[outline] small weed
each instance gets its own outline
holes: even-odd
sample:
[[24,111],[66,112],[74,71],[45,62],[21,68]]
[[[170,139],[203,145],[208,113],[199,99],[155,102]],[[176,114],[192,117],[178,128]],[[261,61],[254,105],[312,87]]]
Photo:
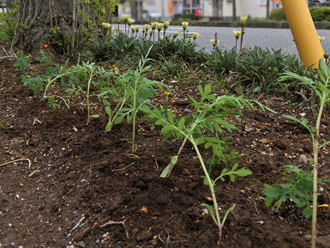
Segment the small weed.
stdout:
[[15,64],[14,63],[14,67],[15,67],[22,71],[29,71],[31,62],[32,62],[32,59],[30,57],[20,53],[18,53],[17,56],[17,60]]
[[0,129],[7,129],[5,128],[9,125],[5,123],[4,123],[0,118]]

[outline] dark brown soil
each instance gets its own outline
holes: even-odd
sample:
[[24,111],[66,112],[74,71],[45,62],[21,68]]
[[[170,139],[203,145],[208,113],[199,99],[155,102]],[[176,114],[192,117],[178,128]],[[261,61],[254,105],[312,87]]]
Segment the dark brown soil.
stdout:
[[[71,102],[69,110],[65,106],[55,109],[50,108],[47,103],[34,96],[31,90],[22,86],[19,72],[13,67],[14,59],[3,59],[0,63],[0,120],[9,125],[0,131],[0,247],[13,244],[17,247],[65,247],[81,240],[75,247],[180,247],[198,248],[218,247],[217,227],[201,206],[211,196],[208,187],[203,184],[203,172],[192,147],[186,144],[169,180],[158,177],[180,147],[180,142],[163,141],[158,130],[150,131],[150,124],[139,120],[137,130],[137,152],[131,153],[132,125],[125,123],[115,126],[108,134],[104,130],[107,120],[102,108],[98,108],[103,115],[86,126],[87,116],[86,109],[78,97]],[[281,183],[284,166],[288,164],[307,166],[298,160],[302,154],[311,159],[311,140],[307,131],[300,125],[282,118],[280,114],[291,114],[299,117],[303,112],[308,120],[315,122],[310,110],[282,104],[289,96],[264,97],[259,100],[279,113],[262,112],[259,108],[242,111],[246,117],[231,121],[239,128],[232,133],[232,149],[245,154],[238,162],[241,167],[245,166],[254,173],[250,176],[236,179],[235,183],[218,181],[216,192],[222,218],[228,208],[235,204],[235,208],[228,216],[223,232],[222,247],[308,247],[312,219],[305,220],[299,211],[287,203],[281,214],[264,206],[263,184]],[[188,95],[197,96],[196,85],[182,84],[173,84],[181,97],[177,99],[170,98],[170,109],[175,109],[178,115],[189,105]],[[327,236],[330,232],[330,209],[321,207],[318,211],[318,237]],[[320,178],[329,174],[330,159],[326,149],[320,153]],[[328,112],[322,120],[322,136],[330,141]],[[320,204],[330,203],[327,194],[323,190],[319,199]],[[164,97],[161,91],[153,102],[161,104]],[[222,164],[213,170],[215,176],[224,168]],[[204,159],[210,158],[210,151],[203,150]],[[321,186],[330,193],[329,182]],[[29,176],[35,169],[40,171]],[[27,159],[5,164],[23,158]],[[83,216],[80,225],[76,226]],[[97,99],[91,99],[97,104]]]

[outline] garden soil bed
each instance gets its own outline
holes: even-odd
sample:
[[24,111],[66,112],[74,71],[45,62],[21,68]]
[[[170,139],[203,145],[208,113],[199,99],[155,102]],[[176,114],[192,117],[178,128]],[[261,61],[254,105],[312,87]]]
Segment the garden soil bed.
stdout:
[[[180,141],[162,141],[158,127],[151,132],[149,122],[139,121],[137,128],[137,152],[131,153],[132,125],[125,123],[116,126],[109,132],[104,131],[107,119],[102,108],[98,108],[102,118],[92,120],[88,126],[86,108],[79,97],[72,100],[69,109],[64,106],[56,109],[51,108],[28,88],[23,87],[18,72],[14,67],[14,59],[3,59],[0,63],[0,120],[9,125],[0,132],[0,247],[118,247],[183,247],[196,248],[219,247],[217,229],[210,215],[201,207],[201,203],[208,203],[209,188],[203,184],[203,171],[191,146],[186,144],[170,178],[164,179],[159,176],[181,145]],[[222,247],[310,247],[311,218],[307,220],[288,201],[280,212],[265,207],[263,194],[264,184],[282,183],[282,173],[286,164],[300,165],[304,169],[308,168],[307,160],[312,158],[311,138],[303,127],[282,117],[281,114],[289,114],[298,117],[304,113],[306,118],[314,123],[313,115],[308,108],[301,108],[283,104],[290,96],[277,96],[260,97],[261,102],[276,110],[277,114],[262,111],[256,106],[252,111],[242,110],[245,117],[230,120],[238,129],[231,134],[227,132],[223,137],[232,136],[230,148],[247,155],[238,160],[239,166],[249,168],[254,174],[243,178],[236,178],[236,182],[217,182],[216,193],[222,218],[229,207],[236,206],[228,216],[223,232]],[[184,110],[189,107],[188,95],[199,96],[196,84],[170,83],[181,96],[170,95],[169,108],[175,110],[177,115],[184,114]],[[329,247],[330,221],[330,209],[318,208],[318,247]],[[326,149],[320,153],[320,177],[329,177],[330,158]],[[329,113],[325,113],[322,123],[322,137],[329,141]],[[324,189],[319,198],[319,204],[329,203],[329,199]],[[158,92],[154,103],[163,104],[164,92]],[[214,167],[212,177],[218,175],[225,166],[221,164]],[[202,149],[205,160],[211,157],[210,151]],[[329,182],[321,186],[330,193]],[[217,94],[225,94],[220,89]],[[91,99],[97,105],[97,99]]]

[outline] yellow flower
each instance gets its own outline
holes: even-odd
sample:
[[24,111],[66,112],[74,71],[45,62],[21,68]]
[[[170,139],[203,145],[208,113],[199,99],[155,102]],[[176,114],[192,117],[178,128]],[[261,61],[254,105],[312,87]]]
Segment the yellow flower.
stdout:
[[164,21],[164,28],[167,29],[169,27],[170,21]]
[[152,30],[155,30],[157,27],[158,22],[155,22],[151,23]]
[[199,33],[195,32],[193,32],[192,35],[194,39],[195,40],[199,35]]
[[164,93],[165,95],[166,96],[170,95],[170,92],[166,92]]
[[131,26],[131,29],[133,33],[136,31],[136,26]]
[[318,36],[320,42],[322,42],[325,38],[326,37],[322,37]]
[[182,22],[183,29],[186,30],[187,26],[188,28],[189,23],[187,22]]
[[162,40],[165,42],[165,38],[162,34],[161,39]]
[[152,36],[152,35],[154,31],[155,30],[150,30],[150,36]]
[[175,38],[179,36],[180,34],[180,32],[179,31],[175,31],[173,35],[173,38]]
[[128,19],[128,24],[131,25],[136,21],[133,19]]
[[136,32],[140,32],[139,31],[141,27],[142,26],[137,25],[136,28]]
[[164,25],[163,23],[158,23],[157,26],[158,31],[161,31]]
[[191,36],[188,40],[188,42],[191,42]]
[[211,41],[213,45],[213,46],[217,46],[216,45],[219,41],[220,40],[216,41],[215,39],[211,39]]
[[123,16],[124,21],[127,22],[129,18],[129,16],[125,14]]
[[111,26],[111,24],[103,22],[102,25],[104,28],[109,29]]
[[29,52],[28,57],[32,58],[32,56]]
[[233,32],[235,36],[236,40],[237,39],[241,36],[241,31],[234,30]]
[[245,25],[247,20],[247,16],[241,16],[240,19],[240,21],[243,27]]
[[151,25],[146,24],[145,26],[145,30],[148,31],[150,26]]

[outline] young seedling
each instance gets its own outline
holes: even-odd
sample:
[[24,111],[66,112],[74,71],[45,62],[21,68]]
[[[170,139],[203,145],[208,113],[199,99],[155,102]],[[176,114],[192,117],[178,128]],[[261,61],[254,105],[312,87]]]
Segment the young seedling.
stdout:
[[[116,85],[121,88],[122,94],[120,97],[119,106],[114,117],[112,112],[108,110],[107,112],[112,121],[116,117],[114,124],[121,123],[126,116],[128,123],[133,122],[133,133],[132,148],[132,152],[136,151],[135,141],[135,137],[136,117],[138,112],[142,107],[147,108],[151,105],[150,97],[154,96],[156,87],[161,89],[165,88],[169,90],[169,87],[160,82],[148,80],[145,76],[145,72],[150,69],[151,65],[147,66],[146,65],[151,59],[147,58],[152,48],[152,45],[145,56],[141,58],[138,65],[136,71],[129,70],[124,74],[116,79]],[[125,101],[130,102],[126,108],[122,108]]]
[[[201,204],[206,207],[212,218],[218,227],[219,241],[221,241],[223,226],[228,215],[234,207],[229,208],[222,221],[219,214],[218,205],[214,189],[215,185],[218,180],[224,181],[227,175],[233,183],[235,180],[235,175],[243,177],[253,173],[244,167],[239,169],[237,163],[223,169],[217,178],[211,179],[210,174],[205,164],[198,145],[204,144],[205,149],[212,147],[214,153],[217,157],[222,158],[222,151],[227,149],[228,142],[212,137],[208,137],[203,132],[207,129],[213,133],[222,133],[222,128],[226,128],[230,132],[237,127],[227,121],[226,114],[237,115],[242,115],[232,110],[234,108],[240,109],[244,106],[251,110],[252,106],[245,100],[239,97],[231,96],[224,96],[216,98],[211,92],[211,85],[206,85],[204,89],[199,85],[199,91],[201,95],[201,99],[198,103],[193,97],[189,96],[195,109],[194,115],[190,117],[182,117],[179,119],[169,110],[166,116],[160,109],[155,107],[154,110],[147,108],[141,108],[140,110],[146,113],[148,118],[153,121],[155,125],[159,125],[163,126],[161,134],[166,136],[166,138],[173,137],[180,140],[187,139],[193,146],[204,172],[205,184],[209,186],[211,193],[213,203],[213,207],[207,204]],[[178,156],[173,156],[171,163],[174,164],[177,162]],[[204,103],[207,99],[210,103]]]
[[311,78],[300,76],[294,73],[288,72],[289,73],[284,73],[282,77],[278,80],[281,81],[294,78],[302,82],[300,83],[306,85],[313,89],[320,102],[319,110],[317,115],[315,127],[308,125],[308,120],[304,118],[300,120],[293,116],[287,115],[283,116],[287,118],[301,124],[309,131],[312,138],[313,148],[313,155],[314,159],[313,164],[313,197],[312,238],[312,247],[315,248],[316,244],[316,233],[317,211],[317,199],[318,191],[317,187],[318,181],[318,153],[321,148],[330,143],[330,141],[324,141],[321,145],[320,134],[320,124],[323,111],[325,107],[330,101],[330,68],[325,62],[322,57],[319,61],[319,68],[317,69],[318,75],[318,80],[313,81]]
[[100,96],[97,94],[90,94],[90,88],[93,81],[91,80],[97,76],[104,78],[108,78],[116,74],[112,71],[108,71],[110,72],[105,71],[103,67],[97,66],[93,63],[88,63],[82,62],[82,66],[78,64],[75,68],[77,73],[80,73],[80,71],[86,72],[88,76],[87,87],[85,91],[79,84],[76,89],[75,83],[74,85],[73,83],[72,88],[67,89],[66,92],[70,95],[74,94],[75,92],[76,96],[81,92],[86,96],[87,110],[87,125],[89,124],[90,118],[99,118],[99,115],[90,115],[90,97],[95,96]]

